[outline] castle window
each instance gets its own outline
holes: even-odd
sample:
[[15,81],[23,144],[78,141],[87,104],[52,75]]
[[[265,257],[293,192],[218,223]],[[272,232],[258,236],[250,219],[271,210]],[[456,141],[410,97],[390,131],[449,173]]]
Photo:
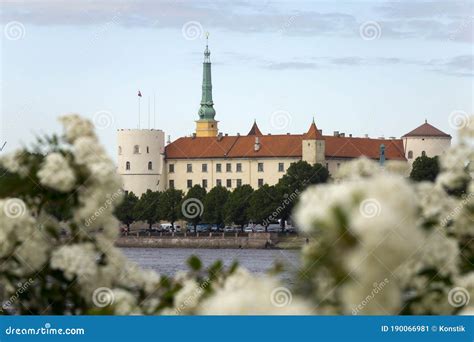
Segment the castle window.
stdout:
[[238,187],[242,186],[242,179],[237,179],[236,182],[236,187]]
[[236,172],[242,172],[242,165],[241,163],[237,163],[236,166]]
[[174,189],[174,180],[169,180],[169,187],[170,189]]
[[221,172],[222,170],[222,165],[219,163],[217,163],[216,166],[216,172]]
[[147,146],[146,151],[147,149],[147,153],[149,153],[149,146]]
[[258,172],[263,172],[264,171],[264,167],[263,163],[258,163]]
[[222,186],[222,180],[220,179],[216,179],[216,186]]
[[152,163],[150,160],[148,163],[148,170],[152,170],[153,168]]
[[139,154],[140,152],[140,150],[139,145],[135,145],[134,148],[134,154]]
[[192,164],[187,164],[187,173],[191,173],[192,171]]
[[130,170],[130,163],[128,160],[126,163],[126,170]]
[[226,186],[227,188],[231,188],[232,186],[232,180],[231,179],[227,179],[226,182]]
[[118,154],[121,155],[122,153],[122,148],[120,145],[118,148]]
[[192,186],[192,180],[188,179],[187,182],[187,188],[191,188]]
[[169,173],[174,173],[174,166],[176,165],[172,164],[169,164]]
[[280,172],[284,172],[284,163],[279,163],[278,166],[278,171]]
[[265,184],[264,183],[263,179],[258,179],[258,187],[261,187]]
[[408,159],[412,159],[413,157],[413,151],[409,151],[408,154]]
[[208,172],[207,164],[203,163],[205,164],[202,164],[202,172]]
[[426,156],[426,152],[424,151],[423,150],[421,155],[423,156]]
[[341,168],[340,167],[340,163],[337,163],[337,169]]
[[207,188],[208,187],[208,183],[207,179],[203,179],[202,182],[202,186],[203,188]]
[[232,170],[231,163],[226,163],[226,172],[232,172]]
[[326,169],[329,170],[329,163],[326,163]]

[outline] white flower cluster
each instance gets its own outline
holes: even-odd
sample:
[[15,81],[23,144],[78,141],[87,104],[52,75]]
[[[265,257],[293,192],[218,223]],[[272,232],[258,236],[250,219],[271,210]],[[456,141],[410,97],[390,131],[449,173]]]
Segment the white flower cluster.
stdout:
[[65,192],[72,190],[76,182],[76,178],[73,171],[70,167],[66,159],[59,153],[51,153],[46,156],[44,163],[38,173],[38,177],[41,184],[60,191]]
[[213,295],[202,302],[199,307],[198,314],[207,315],[309,315],[317,313],[309,304],[299,297],[293,296],[290,291],[283,287],[275,278],[267,276],[263,277],[258,277],[254,276],[244,269],[240,268],[225,280],[221,287],[217,289]]
[[28,277],[35,274],[43,268],[48,259],[47,254],[49,246],[49,241],[43,237],[42,233],[38,228],[35,220],[31,215],[23,202],[19,199],[13,199],[0,199],[0,260],[4,259],[0,264],[0,274],[4,275],[9,274],[20,277]]
[[[471,124],[462,132],[459,145],[453,147],[440,158],[440,173],[434,183],[425,182],[413,184],[406,177],[407,171],[398,165],[381,168],[376,163],[364,158],[348,163],[341,168],[337,176],[341,180],[336,184],[316,185],[303,193],[295,214],[299,226],[305,233],[314,235],[316,241],[303,249],[305,264],[314,268],[312,275],[317,299],[325,303],[330,302],[339,307],[338,313],[347,313],[356,306],[361,314],[397,314],[401,312],[421,314],[451,314],[457,311],[449,302],[448,293],[452,286],[473,273],[472,263],[464,261],[474,255],[471,241],[474,237],[474,182],[474,151],[471,139],[474,135],[472,120]],[[386,278],[388,283],[375,296],[371,296],[374,285],[379,283]],[[319,262],[321,260],[331,260],[330,264]]]
[[[416,249],[422,239],[422,233],[416,229],[416,198],[412,189],[404,179],[396,175],[374,173],[373,178],[358,178],[338,184],[317,185],[303,193],[295,215],[299,226],[307,233],[316,233],[318,238],[323,241],[327,249],[339,264],[339,269],[348,276],[340,291],[340,296],[346,311],[350,311],[366,298],[374,284],[386,278],[391,279],[378,296],[363,307],[362,313],[373,313],[384,309],[388,313],[395,312],[401,305],[400,295],[397,282],[388,270],[396,271]],[[318,245],[314,248],[322,248]]]

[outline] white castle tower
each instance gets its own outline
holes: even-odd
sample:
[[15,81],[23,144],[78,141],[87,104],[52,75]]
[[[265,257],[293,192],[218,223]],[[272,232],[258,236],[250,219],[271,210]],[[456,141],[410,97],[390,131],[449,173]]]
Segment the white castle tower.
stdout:
[[402,137],[405,151],[405,156],[411,166],[415,159],[420,156],[425,155],[429,157],[440,156],[448,150],[451,144],[451,136],[448,134],[438,129],[430,124],[425,119],[425,123],[408,133]]
[[118,172],[124,181],[122,187],[125,191],[132,192],[139,197],[149,189],[153,191],[164,191],[165,183],[164,147],[165,141],[163,130],[151,129],[119,129],[117,133],[118,159]]

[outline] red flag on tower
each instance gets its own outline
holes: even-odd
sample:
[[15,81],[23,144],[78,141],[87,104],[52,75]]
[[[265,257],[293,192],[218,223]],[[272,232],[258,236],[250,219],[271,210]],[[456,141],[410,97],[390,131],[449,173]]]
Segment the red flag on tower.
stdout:
[[139,89],[138,91],[138,97],[142,97],[142,95]]

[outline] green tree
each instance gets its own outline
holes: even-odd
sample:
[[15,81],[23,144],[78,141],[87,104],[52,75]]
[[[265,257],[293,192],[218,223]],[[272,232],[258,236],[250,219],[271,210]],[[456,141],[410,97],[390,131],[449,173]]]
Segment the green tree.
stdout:
[[154,192],[148,189],[140,198],[137,202],[134,207],[134,215],[136,220],[146,221],[149,225],[149,229],[151,229],[153,224],[157,222],[160,218],[158,214],[158,208],[161,196],[161,192]]
[[423,181],[429,181],[434,182],[439,172],[439,165],[437,156],[433,157],[429,157],[425,155],[423,155],[415,159],[413,163],[412,168],[410,175],[411,179],[418,182]]
[[250,198],[249,216],[254,222],[262,224],[265,228],[265,231],[267,231],[268,226],[273,220],[277,218],[277,209],[280,205],[281,201],[280,194],[276,187],[265,184],[258,189],[253,192]]
[[174,223],[178,218],[182,217],[181,210],[181,202],[183,197],[183,193],[181,190],[173,189],[169,189],[163,192],[162,192],[160,197],[160,201],[158,205],[158,212],[161,219],[169,221],[174,229]]
[[206,195],[206,190],[199,185],[194,185],[187,193],[184,197],[181,204],[181,213],[183,218],[187,221],[192,223],[196,233],[197,228],[197,224],[201,222],[204,209],[204,202]]
[[243,229],[243,225],[249,221],[249,208],[250,206],[249,201],[253,192],[253,188],[249,185],[243,185],[234,189],[230,194],[226,203],[224,207],[224,211],[225,215],[224,220],[227,223],[234,223],[238,225]]
[[209,191],[204,200],[204,208],[203,221],[207,223],[221,225],[225,223],[224,216],[224,208],[229,196],[229,191],[224,187],[220,186],[216,186]]
[[313,184],[326,183],[330,177],[329,171],[322,165],[318,163],[311,165],[305,161],[297,161],[299,162],[292,163],[288,169],[285,175],[281,178],[276,186],[280,195],[282,202],[279,208],[279,217],[281,221],[282,230],[284,227],[285,221],[290,217],[293,209],[297,202],[299,195],[303,192],[306,187]]
[[135,206],[139,200],[137,196],[133,192],[129,192],[125,195],[121,204],[116,207],[115,212],[115,216],[123,223],[127,226],[128,230],[130,230],[130,224],[136,220],[135,215]]

